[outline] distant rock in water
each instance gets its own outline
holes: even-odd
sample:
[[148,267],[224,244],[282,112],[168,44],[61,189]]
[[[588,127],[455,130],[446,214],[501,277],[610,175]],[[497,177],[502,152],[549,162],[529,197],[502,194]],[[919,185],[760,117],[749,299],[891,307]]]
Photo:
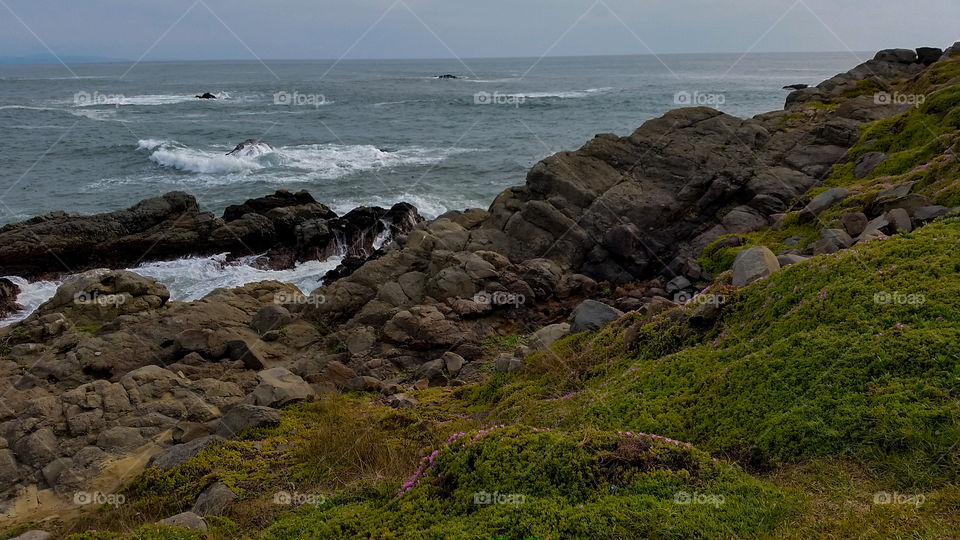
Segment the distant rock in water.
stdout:
[[247,139],[236,146],[232,151],[227,153],[228,156],[247,157],[255,156],[273,151],[273,148],[268,144],[259,141],[255,139]]
[[208,92],[201,95],[197,95],[196,98],[201,99],[218,99],[216,95],[215,95]]
[[445,75],[440,75],[435,78],[439,79],[458,79],[460,78],[456,76],[451,74],[443,74]]
[[809,87],[809,85],[800,83],[802,84],[796,84],[784,86],[783,89],[798,90],[800,90],[805,89]]

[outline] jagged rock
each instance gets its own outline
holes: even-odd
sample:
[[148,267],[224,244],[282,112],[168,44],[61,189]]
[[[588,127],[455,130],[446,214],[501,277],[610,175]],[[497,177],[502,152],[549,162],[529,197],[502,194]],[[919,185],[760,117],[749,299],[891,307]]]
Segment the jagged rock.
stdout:
[[904,209],[909,215],[913,215],[917,209],[933,205],[932,201],[926,197],[918,194],[909,194],[905,195],[880,197],[867,207],[867,212],[873,215],[879,215],[895,209]]
[[895,208],[888,211],[884,214],[885,219],[890,223],[890,228],[889,235],[898,232],[911,232],[913,229],[912,222],[909,213],[904,208]]
[[0,450],[0,488],[4,489],[18,482],[21,478],[21,473],[19,469],[18,464],[13,452],[7,448]]
[[742,287],[747,285],[780,269],[780,265],[772,251],[763,246],[758,246],[740,251],[737,255],[733,267],[733,275],[732,284],[737,287]]
[[317,393],[303,379],[285,368],[277,367],[258,373],[259,384],[245,401],[251,404],[269,407],[282,407],[291,403],[302,401],[311,401]]
[[449,348],[463,339],[461,331],[453,322],[448,320],[435,306],[424,305],[412,307],[408,310],[402,310],[388,321],[383,330],[383,336],[387,341],[409,347],[415,350],[421,350],[433,348]]
[[0,318],[4,318],[13,313],[20,312],[23,308],[17,301],[20,291],[19,287],[7,278],[0,278]]
[[925,224],[950,213],[950,209],[946,207],[938,205],[931,205],[922,207],[915,210],[913,216],[914,220],[919,224]]
[[146,442],[141,434],[139,429],[132,427],[116,426],[100,433],[97,439],[97,446],[106,451],[114,453],[121,453],[136,449],[141,446]]
[[870,152],[861,156],[855,161],[854,176],[856,179],[860,179],[864,178],[872,173],[874,169],[887,159],[887,155],[880,152]]
[[350,392],[375,392],[379,390],[381,382],[379,379],[368,376],[358,376],[351,379],[346,383],[345,389]]
[[228,344],[222,337],[212,330],[206,329],[192,329],[181,332],[176,336],[175,341],[183,353],[187,354],[192,353],[196,353],[207,359],[213,360],[217,360],[226,356],[228,349]]
[[166,471],[185,463],[206,447],[225,440],[222,436],[212,435],[206,437],[202,437],[189,442],[173,446],[152,457],[148,462],[148,466],[160,468],[161,470]]
[[52,430],[48,428],[42,428],[21,438],[12,445],[13,450],[19,461],[37,468],[41,467],[55,458],[55,450],[59,446],[56,438]]
[[272,331],[276,331],[281,329],[292,321],[292,317],[289,311],[284,307],[277,305],[268,305],[263,307],[257,312],[252,321],[251,325],[261,336]]
[[228,353],[231,360],[242,362],[246,369],[254,371],[259,371],[265,369],[265,364],[257,354],[252,350],[247,342],[243,340],[232,340],[227,342]]
[[669,282],[667,284],[665,289],[668,294],[672,294],[682,290],[688,289],[692,286],[692,282],[684,276],[676,276]]
[[208,530],[208,526],[205,520],[195,513],[193,512],[184,512],[159,521],[159,524],[164,525],[184,528],[189,530],[206,531]]
[[850,196],[851,192],[845,188],[831,188],[813,198],[801,212],[800,216],[800,220],[804,222],[812,221],[824,211],[844,200]]
[[269,407],[246,404],[239,404],[232,408],[222,417],[217,425],[216,432],[217,437],[227,438],[244,429],[251,428],[273,427],[280,424],[281,419],[277,410]]
[[861,212],[847,212],[842,215],[841,219],[841,223],[845,231],[851,236],[859,236],[865,229],[869,221],[869,220],[865,214]]
[[522,371],[524,367],[524,361],[509,353],[501,353],[495,361],[495,371],[502,373],[513,373]]
[[570,333],[575,334],[586,331],[595,331],[599,330],[608,323],[616,320],[623,316],[623,312],[600,302],[592,300],[586,300],[579,305],[574,310],[570,317]]
[[325,368],[321,375],[320,379],[332,383],[339,389],[346,388],[347,382],[357,376],[356,372],[352,369],[338,361],[331,361]]
[[814,246],[814,255],[829,254],[848,248],[853,244],[853,240],[847,232],[839,229],[825,229],[821,231],[818,239]]
[[191,512],[198,516],[206,516],[210,515],[219,516],[223,514],[228,506],[235,501],[236,495],[227,485],[221,482],[215,482],[203,490],[195,502]]

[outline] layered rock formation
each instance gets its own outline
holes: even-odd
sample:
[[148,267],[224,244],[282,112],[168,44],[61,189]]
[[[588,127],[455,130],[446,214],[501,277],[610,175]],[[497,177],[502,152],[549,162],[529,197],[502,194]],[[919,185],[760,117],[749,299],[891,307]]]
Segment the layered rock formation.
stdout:
[[412,205],[401,203],[390,209],[358,208],[341,217],[304,191],[294,194],[279,190],[275,195],[250,200],[226,209],[222,218],[201,210],[193,196],[178,191],[141,202],[126,210],[88,216],[75,216],[57,212],[0,228],[0,275],[16,275],[30,279],[73,273],[93,268],[126,268],[143,262],[228,252],[234,257],[266,254],[265,264],[275,268],[289,267],[298,261],[324,259],[342,252],[364,257],[373,253],[375,240],[382,235],[390,236],[405,232],[422,219]]

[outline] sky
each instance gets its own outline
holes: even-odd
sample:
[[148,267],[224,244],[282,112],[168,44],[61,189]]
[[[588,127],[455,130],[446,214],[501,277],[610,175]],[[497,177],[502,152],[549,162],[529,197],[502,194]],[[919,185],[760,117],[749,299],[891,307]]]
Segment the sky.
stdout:
[[890,47],[947,46],[960,39],[960,0],[403,0],[74,0],[0,0],[0,58],[52,53],[62,57],[90,56],[134,60],[209,60],[520,57],[723,52],[757,52],[872,51]]

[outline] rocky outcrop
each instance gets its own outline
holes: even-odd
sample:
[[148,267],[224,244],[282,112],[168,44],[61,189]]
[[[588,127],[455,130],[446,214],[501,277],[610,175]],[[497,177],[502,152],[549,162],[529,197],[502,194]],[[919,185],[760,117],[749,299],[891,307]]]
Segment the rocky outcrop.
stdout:
[[20,291],[19,287],[7,278],[0,278],[0,318],[4,318],[13,313],[19,312],[22,308],[17,302]]
[[[99,476],[114,458],[135,455],[162,469],[173,468],[242,429],[275,426],[281,419],[277,408],[335,391],[369,392],[396,409],[419,406],[408,392],[481,380],[486,372],[519,373],[527,369],[528,343],[506,339],[491,350],[489,337],[529,336],[529,347],[542,350],[567,335],[629,320],[627,347],[639,340],[639,326],[658,316],[687,316],[696,328],[709,328],[722,318],[719,303],[684,304],[714,278],[696,260],[702,254],[743,245],[739,235],[783,223],[788,212],[803,222],[816,222],[843,204],[844,217],[808,246],[798,236],[783,243],[797,247],[776,255],[764,246],[740,250],[724,284],[742,287],[816,253],[828,253],[916,227],[949,211],[914,192],[914,184],[895,185],[867,199],[853,188],[818,190],[816,198],[807,195],[858,140],[861,122],[899,111],[846,93],[868,77],[885,82],[919,72],[931,52],[888,51],[830,84],[811,89],[810,99],[837,100],[828,107],[805,107],[793,93],[787,109],[743,120],[706,108],[680,109],[648,122],[627,138],[601,134],[578,151],[555,154],[533,167],[524,186],[505,190],[489,208],[453,212],[423,223],[413,207],[361,208],[340,217],[305,193],[281,192],[228,208],[221,219],[199,211],[191,196],[173,193],[116,213],[83,217],[56,214],[0,228],[0,263],[36,275],[58,258],[76,265],[129,266],[132,247],[157,242],[157,253],[181,255],[206,250],[239,252],[255,245],[269,252],[264,263],[275,266],[345,254],[344,265],[307,297],[288,285],[268,282],[215,292],[194,303],[173,302],[160,284],[128,272],[96,269],[65,282],[53,299],[22,322],[0,331],[5,352],[0,365],[0,491],[5,498],[43,490],[60,495]],[[211,488],[190,512],[170,519],[203,529],[201,514],[218,512],[233,499],[229,489]],[[876,154],[850,165],[865,176],[885,161]],[[637,322],[620,317],[636,311]]]
[[340,217],[304,191],[294,194],[279,190],[276,194],[226,208],[222,219],[201,210],[193,196],[178,191],[143,201],[126,210],[88,216],[76,216],[58,212],[0,228],[0,275],[16,275],[30,279],[73,273],[92,268],[126,268],[147,261],[173,259],[188,256],[228,253],[235,257],[267,253],[262,263],[274,268],[290,267],[297,261],[320,260],[345,253],[358,257],[368,257],[374,250],[374,243],[405,233],[422,219],[412,206],[401,202],[390,209],[360,208]]

